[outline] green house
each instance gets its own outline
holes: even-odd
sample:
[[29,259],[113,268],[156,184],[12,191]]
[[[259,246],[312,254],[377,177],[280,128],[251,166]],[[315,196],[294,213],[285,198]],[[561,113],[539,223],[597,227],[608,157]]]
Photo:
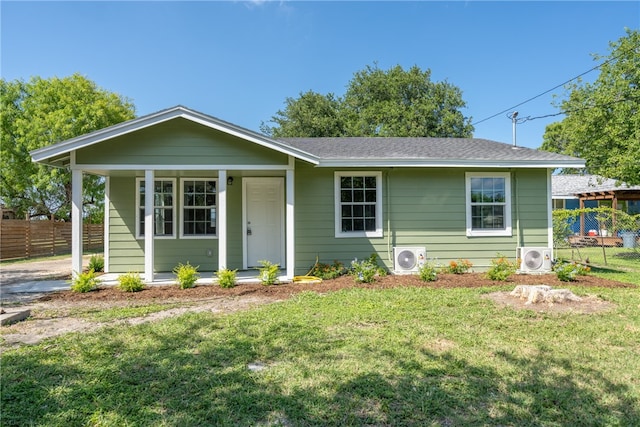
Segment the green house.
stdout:
[[280,265],[288,278],[306,273],[316,261],[329,262],[367,258],[375,252],[391,271],[414,272],[413,264],[405,265],[414,256],[443,262],[460,258],[468,259],[481,270],[499,253],[515,256],[517,247],[552,247],[551,196],[551,172],[558,167],[585,167],[581,159],[475,138],[309,138],[275,139],[181,106],[177,106],[31,152],[34,161],[72,169],[73,271],[80,271],[82,248],[81,206],[83,174],[96,174],[106,178],[105,227],[105,270],[111,273],[142,271],[146,281],[153,281],[154,273],[171,271],[179,262],[199,265],[202,271],[215,271],[221,268],[250,269],[264,259]]

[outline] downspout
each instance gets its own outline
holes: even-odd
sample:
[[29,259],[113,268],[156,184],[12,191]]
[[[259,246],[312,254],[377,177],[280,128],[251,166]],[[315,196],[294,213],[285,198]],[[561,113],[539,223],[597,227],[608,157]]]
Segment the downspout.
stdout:
[[516,207],[515,211],[516,219],[516,241],[517,247],[521,247],[521,238],[520,219],[519,210],[520,212],[519,195],[517,184],[517,176],[516,171],[512,170],[512,174],[513,190],[515,194]]
[[387,212],[387,250],[388,260],[391,261],[393,260],[392,254],[391,239],[391,215],[390,192],[390,180],[389,176],[391,171],[391,169],[386,172],[385,177],[386,196]]

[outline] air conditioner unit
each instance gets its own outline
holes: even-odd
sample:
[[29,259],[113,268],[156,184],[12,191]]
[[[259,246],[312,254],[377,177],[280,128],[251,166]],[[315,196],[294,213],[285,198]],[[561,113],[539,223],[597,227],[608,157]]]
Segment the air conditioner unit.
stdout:
[[526,273],[543,273],[550,272],[552,267],[551,258],[551,249],[546,247],[518,247],[516,253],[516,257],[520,262],[519,272]]
[[426,249],[423,247],[394,247],[394,274],[409,274],[417,272],[426,262]]

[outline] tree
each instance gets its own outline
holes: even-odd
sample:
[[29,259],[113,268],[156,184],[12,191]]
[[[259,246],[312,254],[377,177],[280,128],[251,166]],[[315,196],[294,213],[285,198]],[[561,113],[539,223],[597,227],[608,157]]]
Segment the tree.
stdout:
[[[76,73],[69,77],[45,79],[35,77],[26,82],[20,80],[12,81],[0,80],[0,112],[2,117],[0,143],[0,198],[4,204],[13,208],[18,216],[27,217],[47,216],[51,218],[68,220],[70,216],[71,198],[71,171],[32,163],[29,151],[36,149],[134,118],[136,110],[127,99],[99,88],[95,83]],[[85,174],[83,185],[85,214],[99,216],[103,213],[104,179]]]
[[605,60],[600,67],[600,74],[593,84],[579,82],[567,85],[568,97],[558,105],[566,116],[562,121],[550,124],[546,129],[541,149],[580,157],[585,160],[587,172],[604,176],[633,184],[640,184],[640,112],[640,32],[627,30],[627,35],[610,44],[610,54],[606,56],[593,55],[596,61]]
[[470,118],[464,117],[460,110],[466,106],[459,88],[447,82],[431,82],[431,70],[421,71],[416,65],[406,71],[399,65],[385,71],[373,65],[355,73],[343,98],[336,97],[332,94],[323,95],[310,91],[301,94],[298,99],[287,98],[284,111],[280,110],[270,120],[277,125],[272,127],[263,124],[261,128],[267,134],[277,137],[358,136],[409,137],[427,136],[436,137],[471,137],[473,130]]

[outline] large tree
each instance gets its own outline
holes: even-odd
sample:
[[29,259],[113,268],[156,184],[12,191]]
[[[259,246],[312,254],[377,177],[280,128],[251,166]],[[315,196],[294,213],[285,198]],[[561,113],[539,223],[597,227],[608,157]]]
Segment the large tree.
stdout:
[[[135,109],[131,102],[121,96],[101,89],[93,82],[77,73],[69,77],[45,79],[34,77],[27,82],[20,80],[10,81],[0,80],[0,113],[1,117],[0,156],[0,199],[2,203],[14,209],[19,217],[47,216],[51,218],[68,220],[70,216],[71,196],[71,175],[69,170],[54,168],[32,163],[29,151],[131,119],[135,117]],[[103,211],[104,187],[101,177],[84,175],[84,196],[85,214],[100,216]]]
[[566,116],[563,120],[547,126],[541,149],[581,157],[586,161],[586,172],[605,176],[632,184],[640,184],[640,32],[627,30],[627,35],[610,44],[610,52],[607,56],[594,55],[595,61],[602,61],[598,78],[592,83],[575,82],[567,86],[568,95],[558,106]]
[[272,127],[263,124],[262,130],[271,136],[278,137],[359,136],[390,136],[471,137],[473,130],[470,118],[464,116],[460,110],[466,106],[460,89],[447,82],[432,82],[430,70],[422,71],[416,65],[406,71],[399,65],[385,71],[374,65],[357,72],[349,83],[344,97],[336,97],[332,94],[324,95],[309,91],[301,94],[297,99],[287,98],[285,109],[278,111],[270,121],[276,125]]

